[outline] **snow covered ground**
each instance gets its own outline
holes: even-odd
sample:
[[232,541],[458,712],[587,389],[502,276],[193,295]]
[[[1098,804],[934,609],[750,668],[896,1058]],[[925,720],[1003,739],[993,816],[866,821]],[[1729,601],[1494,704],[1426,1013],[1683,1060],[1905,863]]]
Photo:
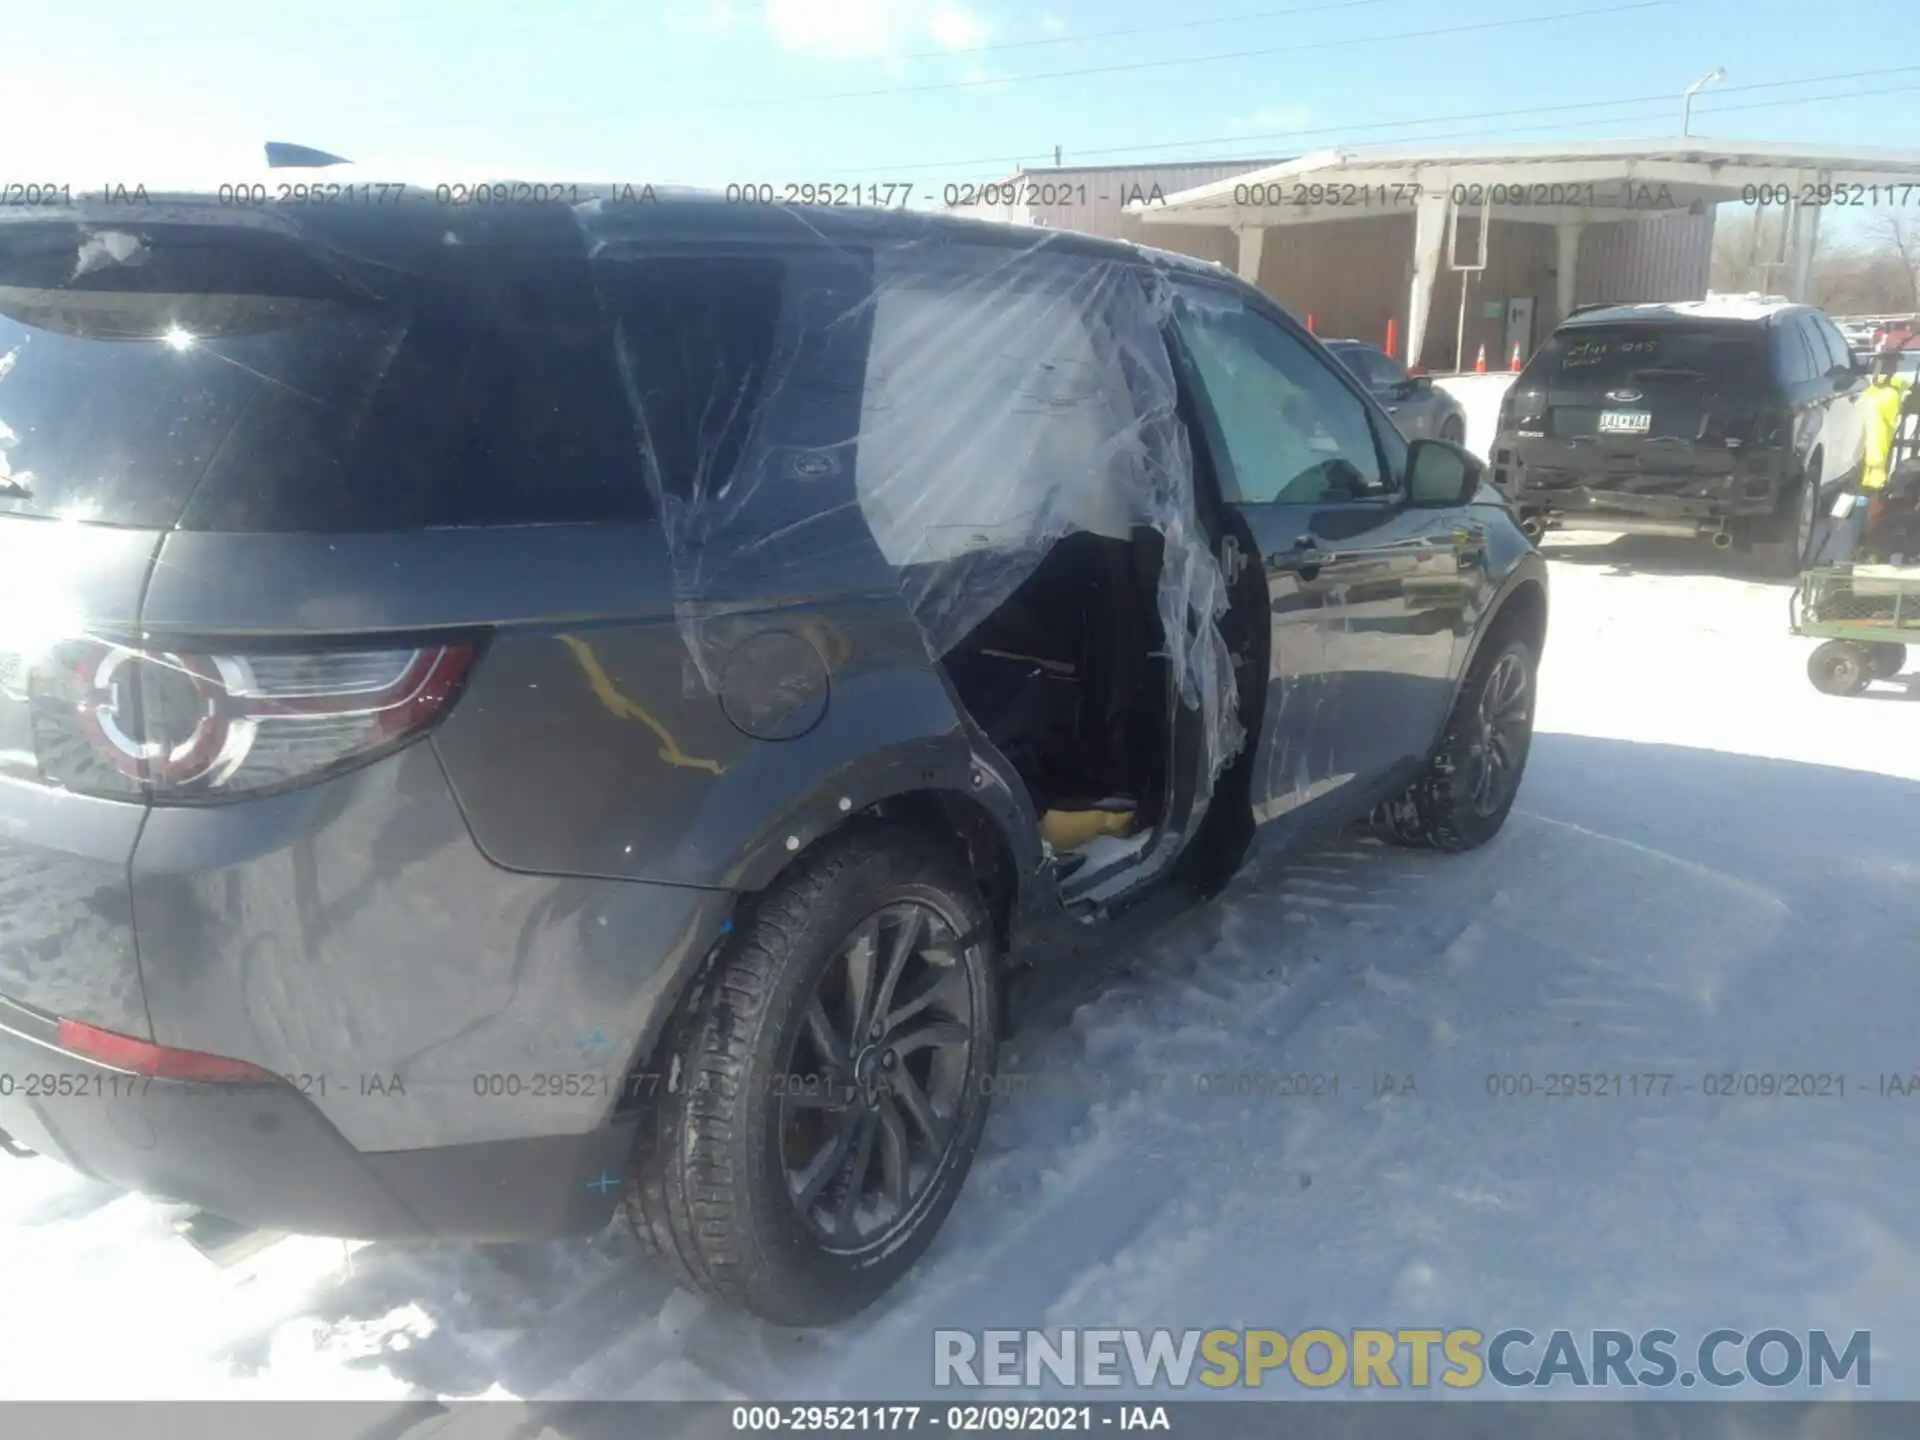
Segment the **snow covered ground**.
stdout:
[[[516,1248],[362,1246],[288,1240],[233,1272],[219,1272],[170,1235],[160,1206],[76,1179],[45,1160],[0,1163],[0,1396],[882,1397],[925,1393],[934,1326],[1437,1326],[1589,1328],[1872,1330],[1876,1396],[1920,1396],[1920,1098],[1881,1097],[1877,1077],[1920,1070],[1920,674],[1848,701],[1817,695],[1801,669],[1809,646],[1785,635],[1785,589],[1716,573],[1718,558],[1687,546],[1626,540],[1558,548],[1538,736],[1518,809],[1502,838],[1467,858],[1407,854],[1352,840],[1286,865],[1261,857],[1216,906],[1040,988],[1004,1063],[1030,1076],[1030,1094],[996,1104],[982,1156],[936,1248],[900,1291],[834,1333],[781,1332],[708,1307],[635,1266],[629,1236]],[[1489,1075],[1672,1074],[1666,1097],[1491,1099]],[[1719,1071],[1845,1075],[1844,1098],[1706,1098],[1703,1077]],[[1193,1077],[1337,1072],[1341,1093],[1317,1101],[1202,1093]],[[1412,1080],[1415,1093],[1375,1095],[1379,1075]]]

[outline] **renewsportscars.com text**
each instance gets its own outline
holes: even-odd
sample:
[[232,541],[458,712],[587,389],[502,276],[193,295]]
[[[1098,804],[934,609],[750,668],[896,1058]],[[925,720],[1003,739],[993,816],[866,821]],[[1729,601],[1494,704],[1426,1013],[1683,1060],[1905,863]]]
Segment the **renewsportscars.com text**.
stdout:
[[1490,1332],[1466,1328],[1306,1329],[1291,1333],[1265,1329],[1068,1329],[1051,1330],[935,1330],[933,1380],[936,1387],[1132,1387],[1136,1389],[1238,1388],[1289,1385],[1321,1390],[1334,1386],[1463,1390],[1491,1385],[1513,1388],[1694,1388],[1870,1387],[1871,1333],[1718,1329],[1686,1341],[1673,1330],[1555,1330],[1539,1334],[1519,1327]]

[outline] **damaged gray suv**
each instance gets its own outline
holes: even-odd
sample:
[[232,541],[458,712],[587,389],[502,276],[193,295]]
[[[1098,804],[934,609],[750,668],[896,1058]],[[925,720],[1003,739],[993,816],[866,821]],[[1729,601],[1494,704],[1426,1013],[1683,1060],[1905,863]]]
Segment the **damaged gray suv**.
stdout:
[[784,1323],[844,1317],[880,1296],[924,1251],[959,1192],[985,1123],[1011,970],[1071,963],[1111,930],[1219,891],[1263,825],[1283,848],[1362,819],[1393,841],[1461,851],[1499,830],[1522,778],[1547,615],[1544,567],[1471,455],[1441,440],[1407,441],[1343,367],[1269,299],[1214,267],[1111,242],[919,215],[728,205],[711,198],[465,208],[382,186],[381,203],[271,206],[156,192],[150,205],[9,211],[0,222],[0,1142],[257,1229],[373,1238],[497,1240],[593,1232],[621,1210],[683,1282]]

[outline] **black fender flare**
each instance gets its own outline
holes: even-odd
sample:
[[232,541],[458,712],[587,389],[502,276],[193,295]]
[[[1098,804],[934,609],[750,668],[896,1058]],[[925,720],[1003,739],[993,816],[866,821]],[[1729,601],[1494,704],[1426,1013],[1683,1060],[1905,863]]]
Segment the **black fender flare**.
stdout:
[[1542,630],[1544,638],[1547,616],[1551,613],[1547,563],[1537,551],[1529,549],[1520,555],[1502,578],[1484,612],[1485,617],[1473,635],[1453,686],[1446,713],[1450,717],[1476,661],[1483,642],[1499,625],[1509,603],[1517,592],[1530,584],[1538,589],[1542,610]]
[[1024,785],[993,744],[964,723],[948,733],[921,737],[878,749],[821,778],[802,799],[769,821],[726,873],[721,886],[707,889],[715,903],[702,911],[678,956],[658,978],[655,1003],[633,1041],[631,1066],[656,1058],[674,1020],[702,985],[702,976],[724,950],[741,897],[772,885],[796,861],[877,805],[910,797],[968,806],[1003,840],[1011,857],[1016,891],[1012,902],[1020,913],[1039,909],[1058,894],[1040,878],[1044,862],[1038,819]]
[[797,803],[771,818],[728,872],[723,884],[735,892],[765,889],[788,866],[850,820],[884,802],[911,796],[928,796],[974,806],[992,820],[1009,853],[1024,890],[1043,864],[1038,818],[1023,783],[992,744],[963,726],[943,736],[918,738],[871,752],[819,780]]

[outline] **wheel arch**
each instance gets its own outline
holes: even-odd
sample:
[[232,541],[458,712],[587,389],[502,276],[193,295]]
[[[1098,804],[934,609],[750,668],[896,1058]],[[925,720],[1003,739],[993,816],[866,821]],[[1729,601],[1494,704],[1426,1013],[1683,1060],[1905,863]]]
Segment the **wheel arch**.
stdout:
[[716,907],[665,983],[633,1048],[627,1074],[647,1073],[725,950],[741,907],[851,830],[878,822],[905,825],[956,847],[975,879],[995,927],[996,955],[1005,960],[1019,913],[1043,900],[1038,819],[1012,771],[998,755],[978,752],[956,773],[949,750],[907,746],[906,753],[878,757],[855,772],[828,778],[804,804],[768,827],[761,841],[737,864],[727,884],[728,903]]
[[1529,555],[1511,572],[1488,608],[1487,617],[1473,638],[1456,684],[1456,694],[1471,673],[1481,650],[1491,637],[1513,633],[1516,626],[1532,650],[1536,663],[1543,657],[1548,618],[1548,599],[1545,564],[1537,555]]
[[820,781],[802,801],[768,823],[727,875],[725,886],[736,892],[759,891],[776,882],[789,867],[855,822],[882,818],[898,820],[957,840],[965,846],[970,860],[997,878],[994,883],[1017,887],[1021,878],[1038,872],[1043,860],[1038,817],[1023,782],[989,740],[967,728],[939,741],[891,747]]
[[1803,466],[1797,482],[1789,485],[1788,494],[1796,504],[1801,489],[1804,485],[1811,484],[1817,497],[1825,482],[1824,472],[1826,457],[1824,438],[1816,438]]

